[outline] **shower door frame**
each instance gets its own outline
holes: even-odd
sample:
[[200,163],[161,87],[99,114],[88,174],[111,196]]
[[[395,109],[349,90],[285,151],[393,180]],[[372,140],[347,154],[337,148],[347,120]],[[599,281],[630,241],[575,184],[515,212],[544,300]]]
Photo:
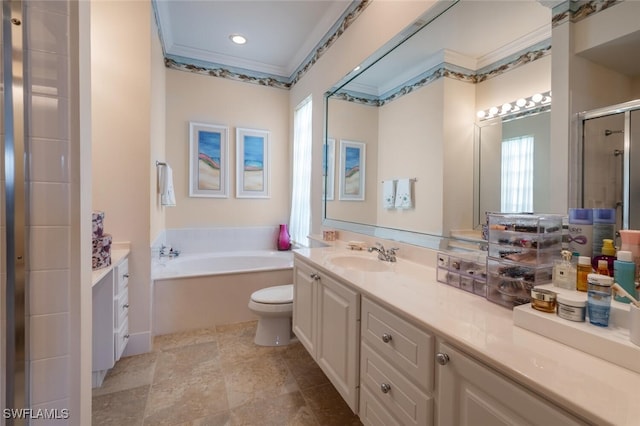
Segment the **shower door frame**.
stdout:
[[[28,288],[26,276],[27,224],[28,199],[26,182],[28,178],[26,137],[25,88],[25,26],[23,2],[19,1],[2,1],[2,63],[4,91],[3,111],[5,127],[2,141],[4,176],[3,186],[5,200],[1,225],[5,226],[4,253],[6,270],[3,315],[5,326],[2,331],[3,339],[4,358],[2,367],[4,378],[4,408],[15,409],[24,409],[30,406],[28,355],[29,351],[28,296]],[[2,417],[6,426],[29,423],[25,418]]]
[[584,163],[585,123],[587,120],[599,118],[624,113],[623,142],[623,181],[622,220],[621,229],[629,229],[630,205],[630,165],[631,125],[630,116],[632,111],[636,110],[640,110],[640,99],[623,103],[578,113],[576,125],[578,126],[577,133],[578,137],[576,161],[573,163],[577,166],[574,173],[576,180],[572,179],[573,182],[578,182],[578,187],[575,189],[577,201],[577,207],[583,207],[584,203]]

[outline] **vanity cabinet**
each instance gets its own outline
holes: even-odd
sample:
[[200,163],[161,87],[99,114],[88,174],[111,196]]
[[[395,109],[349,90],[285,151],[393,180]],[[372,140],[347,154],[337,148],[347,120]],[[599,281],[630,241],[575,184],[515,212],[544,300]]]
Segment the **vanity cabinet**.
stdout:
[[439,397],[437,420],[438,426],[505,425],[529,425],[560,426],[584,424],[564,411],[541,398],[451,346],[441,342],[438,346],[438,353],[436,354]]
[[128,250],[112,254],[113,265],[93,272],[93,325],[92,348],[92,383],[93,387],[101,386],[107,371],[112,368],[122,355],[129,338],[128,327],[128,313],[129,309],[128,292],[129,274],[128,269]]
[[359,293],[337,281],[328,275],[307,264],[296,259],[294,266],[294,279],[293,330],[297,337],[318,364],[353,411],[357,414],[359,389],[359,362],[360,298]]
[[404,425],[433,425],[434,396],[434,352],[435,338],[384,307],[363,296],[361,319],[361,360],[360,365],[361,393],[360,416],[363,423],[373,425],[399,424]]

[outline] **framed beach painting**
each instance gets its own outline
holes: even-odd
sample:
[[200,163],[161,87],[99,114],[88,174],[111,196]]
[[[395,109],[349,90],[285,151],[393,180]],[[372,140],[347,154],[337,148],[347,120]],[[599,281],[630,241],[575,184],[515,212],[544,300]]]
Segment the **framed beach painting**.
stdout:
[[323,164],[322,171],[323,169],[323,195],[326,200],[330,201],[334,200],[334,190],[335,168],[335,139],[329,138],[323,146],[323,154],[322,158]]
[[366,147],[366,143],[346,140],[340,140],[340,159],[339,182],[339,200],[348,200],[363,201],[365,198],[365,181]]
[[228,197],[228,128],[224,126],[193,122],[189,122],[190,143],[189,156],[189,197],[213,197],[224,198]]
[[241,198],[270,198],[270,190],[269,186],[270,174],[269,154],[270,150],[269,138],[270,134],[269,131],[243,128],[236,128],[236,197]]

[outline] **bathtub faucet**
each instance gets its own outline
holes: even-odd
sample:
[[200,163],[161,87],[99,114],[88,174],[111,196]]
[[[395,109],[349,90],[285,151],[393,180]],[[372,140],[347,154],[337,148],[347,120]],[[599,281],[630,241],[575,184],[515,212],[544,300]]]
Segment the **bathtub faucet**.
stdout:
[[375,251],[378,252],[378,259],[385,261],[392,262],[396,262],[396,251],[400,249],[396,248],[391,248],[386,250],[382,244],[376,242],[376,246],[369,247],[367,251],[371,252]]
[[159,252],[159,258],[165,257],[174,258],[180,255],[180,251],[177,250],[172,248],[169,248],[163,244],[160,249]]

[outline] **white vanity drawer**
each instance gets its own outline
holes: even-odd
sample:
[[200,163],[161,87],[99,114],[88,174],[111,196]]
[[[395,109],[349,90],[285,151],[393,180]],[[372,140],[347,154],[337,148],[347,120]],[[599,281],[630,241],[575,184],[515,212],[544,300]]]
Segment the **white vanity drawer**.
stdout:
[[114,326],[115,330],[119,330],[119,329],[127,318],[128,316],[129,305],[128,300],[128,290],[126,287],[118,296],[114,301],[114,316],[115,324]]
[[434,358],[435,338],[367,298],[363,297],[361,311],[361,336],[376,352],[384,355],[388,361],[427,392],[433,391],[434,382]]
[[127,342],[129,338],[128,319],[126,319],[122,325],[114,335],[114,349],[115,361],[119,360],[126,346]]
[[423,426],[433,424],[433,399],[420,389],[375,352],[367,343],[363,342],[361,350],[361,389],[366,388],[391,412],[394,417],[399,418],[402,425],[418,425]]
[[116,295],[120,293],[128,284],[129,271],[128,264],[128,258],[125,258],[121,263],[116,266],[114,271],[115,273],[115,286],[114,291]]
[[360,391],[360,398],[359,417],[363,424],[369,426],[402,426],[402,424],[394,418],[389,412],[373,394],[366,386],[361,386]]

